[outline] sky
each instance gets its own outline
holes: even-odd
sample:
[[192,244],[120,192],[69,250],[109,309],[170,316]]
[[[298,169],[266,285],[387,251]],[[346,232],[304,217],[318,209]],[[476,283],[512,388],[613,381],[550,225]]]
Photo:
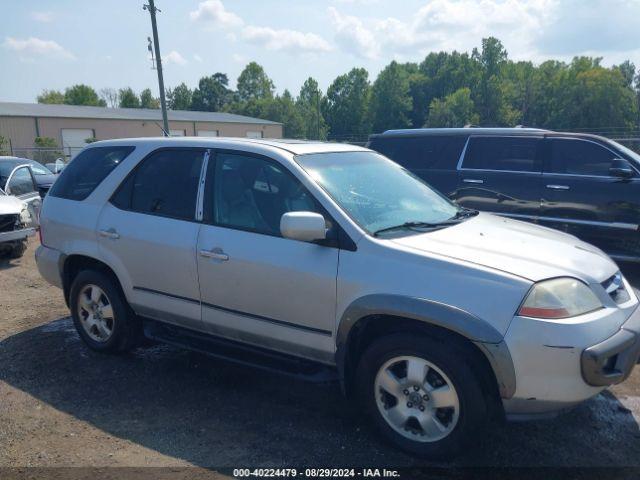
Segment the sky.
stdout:
[[[628,59],[640,67],[640,0],[204,0],[156,0],[161,50],[164,64],[165,86],[171,87],[183,82],[194,89],[200,77],[218,72],[227,73],[233,88],[240,72],[250,60],[260,63],[274,82],[279,93],[288,88],[295,96],[306,78],[315,77],[324,91],[334,78],[356,66],[367,68],[372,80],[390,60],[419,62],[431,51],[469,51],[480,46],[482,37],[495,36],[502,41],[512,59],[539,62],[549,59],[568,60],[577,55],[602,56],[604,65],[616,64]],[[131,86],[136,92],[148,87],[157,93],[157,77],[148,56],[147,37],[151,35],[149,14],[142,7],[144,0],[81,1],[77,0],[0,0],[3,21],[0,33],[0,101],[33,102],[43,89],[61,89],[77,83],[86,83],[97,89]]]

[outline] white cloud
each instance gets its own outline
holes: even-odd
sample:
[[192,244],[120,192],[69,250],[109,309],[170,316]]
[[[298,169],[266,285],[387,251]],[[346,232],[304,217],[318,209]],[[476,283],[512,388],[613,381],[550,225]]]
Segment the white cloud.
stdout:
[[241,64],[243,63],[247,63],[248,61],[248,60],[245,56],[235,53],[231,55],[233,56],[232,57],[233,61]]
[[291,53],[320,53],[330,51],[331,47],[328,42],[318,35],[311,33],[304,33],[299,31],[284,29],[273,29],[268,27],[248,26],[242,30],[242,38],[248,42],[263,45],[269,50],[280,51],[285,51]]
[[380,45],[373,32],[365,27],[362,21],[358,17],[343,15],[339,11],[333,7],[329,7],[329,12],[336,34],[336,41],[345,50],[355,55],[369,59],[374,59],[378,57],[380,49]]
[[36,21],[44,23],[48,23],[52,21],[53,21],[54,17],[53,13],[49,11],[35,11],[31,13],[31,18]]
[[481,38],[489,36],[496,36],[519,51],[530,52],[532,48],[531,42],[535,39],[539,31],[548,20],[558,0],[432,0],[413,13],[410,20],[404,21],[394,17],[368,20],[366,24],[359,18],[342,14],[334,7],[329,7],[329,14],[332,19],[337,42],[348,52],[366,58],[377,58],[383,51],[386,55],[398,57],[406,54],[414,58],[430,50],[467,50],[479,45]]
[[203,62],[203,60],[201,56],[197,54],[195,54],[194,53],[193,58],[196,62],[201,63]]
[[223,28],[231,28],[238,27],[244,24],[243,19],[234,13],[227,11],[221,0],[205,0],[207,1],[200,2],[196,10],[191,11],[189,15],[192,21],[200,22],[212,28],[220,27]]
[[6,37],[3,46],[4,48],[21,54],[23,58],[30,59],[37,57],[49,56],[61,59],[66,59],[70,60],[75,59],[75,56],[56,42],[52,40],[44,40],[34,37],[30,37],[27,39],[19,39],[11,37]]
[[174,64],[182,66],[186,65],[188,62],[180,53],[174,50],[172,50],[167,54],[162,59],[164,63],[169,64]]

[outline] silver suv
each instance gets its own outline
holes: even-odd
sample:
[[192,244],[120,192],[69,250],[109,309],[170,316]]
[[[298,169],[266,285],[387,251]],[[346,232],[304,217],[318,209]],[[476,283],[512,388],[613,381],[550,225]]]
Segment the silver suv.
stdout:
[[346,394],[360,403],[383,434],[403,450],[433,458],[451,455],[467,442],[479,439],[487,418],[525,418],[551,415],[591,397],[628,377],[640,353],[640,315],[636,294],[607,255],[572,236],[538,226],[460,208],[401,167],[371,150],[348,145],[277,140],[219,139],[144,139],[101,141],[86,147],[63,172],[46,198],[41,217],[42,245],[35,254],[40,272],[49,282],[62,288],[78,332],[92,350],[115,353],[135,347],[143,336],[318,381],[339,379]]

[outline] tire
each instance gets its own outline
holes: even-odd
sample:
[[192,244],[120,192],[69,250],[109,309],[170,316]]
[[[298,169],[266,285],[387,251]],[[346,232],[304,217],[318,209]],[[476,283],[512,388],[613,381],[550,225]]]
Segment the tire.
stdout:
[[[488,404],[479,380],[472,369],[468,347],[449,341],[445,343],[429,336],[401,334],[393,334],[375,341],[364,353],[359,361],[356,373],[357,390],[361,404],[366,412],[372,417],[375,425],[385,438],[397,447],[411,454],[434,460],[452,459],[469,442],[481,442],[478,433],[485,424],[488,413]],[[417,380],[412,382],[409,377],[416,379],[422,377],[426,380],[421,384]],[[407,375],[409,368],[413,374]]]
[[119,285],[107,274],[94,270],[85,270],[78,273],[71,286],[69,300],[70,307],[74,324],[81,338],[92,350],[108,353],[125,352],[137,346],[141,335],[141,327],[140,322],[127,303]]
[[19,241],[21,242],[16,243],[10,251],[7,257],[10,259],[16,259],[21,258],[24,254],[27,248],[27,241],[25,240]]

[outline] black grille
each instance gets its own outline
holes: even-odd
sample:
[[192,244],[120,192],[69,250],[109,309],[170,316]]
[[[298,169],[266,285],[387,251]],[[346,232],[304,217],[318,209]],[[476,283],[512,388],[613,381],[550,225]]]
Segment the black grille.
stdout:
[[619,271],[617,273],[608,279],[601,283],[601,284],[605,290],[617,304],[621,304],[629,300],[630,296],[625,287],[622,275]]
[[19,217],[16,213],[12,215],[0,215],[0,232],[7,232],[15,230]]

